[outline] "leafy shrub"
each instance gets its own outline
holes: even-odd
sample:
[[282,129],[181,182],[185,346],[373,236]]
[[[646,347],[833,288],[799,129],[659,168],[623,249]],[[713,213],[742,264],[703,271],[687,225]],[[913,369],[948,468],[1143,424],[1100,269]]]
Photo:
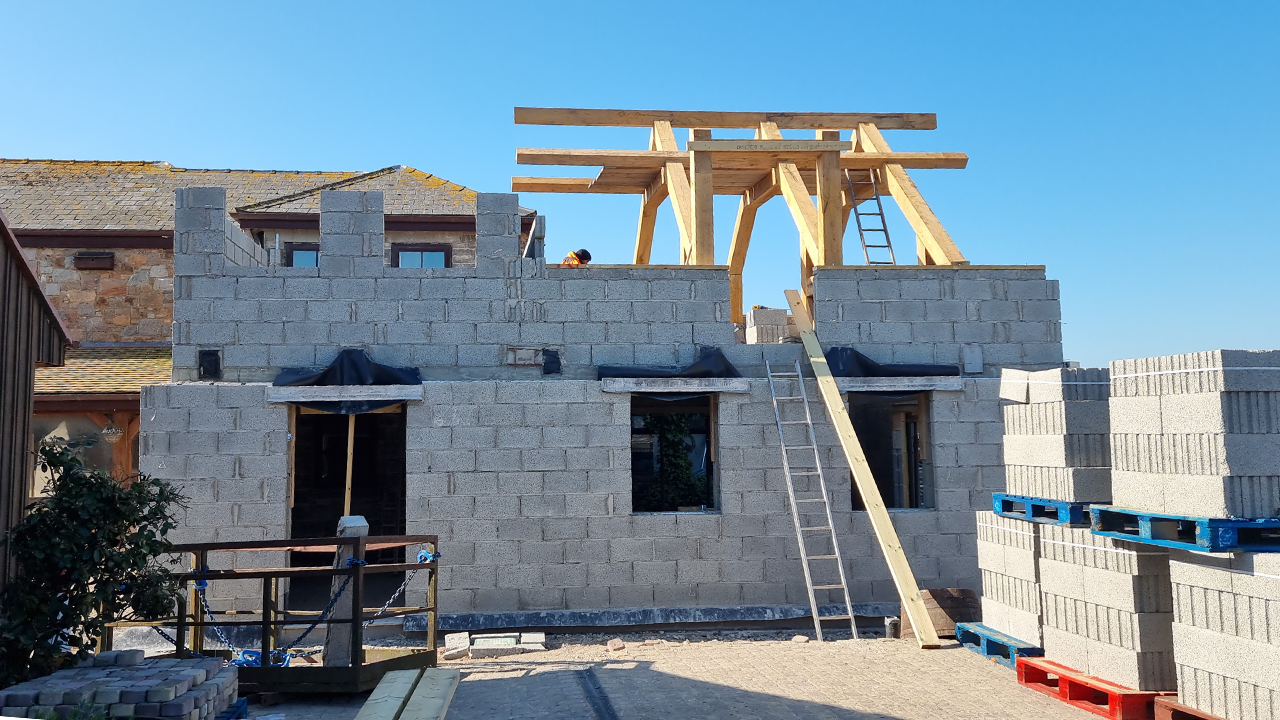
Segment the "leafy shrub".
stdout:
[[51,474],[50,485],[9,534],[6,542],[19,570],[0,596],[0,686],[47,674],[73,659],[83,659],[102,635],[107,623],[125,620],[153,620],[174,614],[180,586],[160,560],[173,546],[164,536],[176,526],[175,513],[185,500],[169,483],[138,473],[127,486],[100,470],[85,466],[79,451],[84,443],[43,444],[37,452],[40,469]]

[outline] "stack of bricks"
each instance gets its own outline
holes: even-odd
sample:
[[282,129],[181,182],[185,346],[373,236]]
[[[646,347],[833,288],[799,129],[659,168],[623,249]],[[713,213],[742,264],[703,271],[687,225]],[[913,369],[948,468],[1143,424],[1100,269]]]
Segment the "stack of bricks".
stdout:
[[1044,657],[1096,677],[1134,689],[1167,691],[1176,689],[1171,628],[1173,618],[1168,552],[1160,548],[1094,535],[1087,529],[1053,525],[1041,526],[1041,555],[1038,566],[1041,586]]
[[41,678],[21,683],[0,691],[0,716],[33,718],[66,717],[79,706],[94,706],[111,717],[162,718],[166,720],[203,720],[216,717],[236,700],[238,692],[238,675],[236,666],[224,666],[223,661],[215,658],[186,659],[144,659],[142,649],[99,653],[76,668],[63,670]]
[[999,632],[1038,646],[1042,644],[1039,562],[1041,551],[1041,524],[999,516],[990,511],[979,511],[976,518],[978,563],[982,581],[982,602],[983,624]]
[[[1221,350],[1112,362],[1113,448],[1116,505],[1135,510],[1203,518],[1275,518],[1280,511],[1280,351]],[[1214,554],[1173,551],[1171,566],[1173,605],[1173,648],[1181,703],[1228,720],[1280,717],[1280,639],[1276,623],[1280,585],[1280,556],[1248,552]]]
[[798,339],[798,332],[796,328],[794,318],[784,309],[778,309],[757,307],[746,313],[745,334],[745,342],[749,344],[788,342],[792,337]]

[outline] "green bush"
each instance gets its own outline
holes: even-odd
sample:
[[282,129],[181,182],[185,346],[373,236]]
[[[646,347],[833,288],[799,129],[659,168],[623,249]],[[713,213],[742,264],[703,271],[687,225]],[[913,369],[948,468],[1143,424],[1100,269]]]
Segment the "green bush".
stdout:
[[708,502],[704,481],[695,476],[689,453],[693,445],[690,429],[690,417],[680,414],[644,416],[644,425],[656,435],[657,448],[656,469],[657,481],[649,484],[643,499],[646,507],[675,510],[679,506],[700,506]]
[[174,614],[179,584],[160,560],[173,546],[164,536],[176,526],[175,513],[185,500],[169,483],[139,473],[127,487],[101,470],[87,467],[80,456],[81,443],[43,444],[38,451],[38,467],[52,475],[50,485],[5,539],[19,571],[0,596],[0,687],[50,673],[70,660],[83,658],[101,637],[107,623],[125,620],[153,620]]

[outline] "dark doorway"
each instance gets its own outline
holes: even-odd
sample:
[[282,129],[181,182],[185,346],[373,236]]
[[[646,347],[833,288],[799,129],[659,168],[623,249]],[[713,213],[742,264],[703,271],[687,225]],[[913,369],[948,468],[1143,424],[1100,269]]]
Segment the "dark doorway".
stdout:
[[[928,395],[924,393],[901,396],[888,396],[865,393],[849,393],[849,415],[885,505],[890,508],[926,508],[932,506],[932,461],[928,431]],[[865,506],[855,483],[852,494],[853,510],[864,510]]]
[[[364,516],[369,523],[371,535],[401,535],[405,533],[406,443],[406,416],[402,406],[354,416],[299,410],[295,423],[293,499],[290,538],[333,537],[343,510],[345,497],[349,417],[355,418],[352,476],[351,514]],[[291,581],[286,606],[292,610],[321,610],[329,600],[330,578],[296,578]],[[365,606],[382,606],[403,581],[403,573],[367,575],[364,590]],[[290,559],[291,566],[331,565],[334,557],[327,553],[293,553]],[[404,563],[404,548],[367,552],[368,563]]]

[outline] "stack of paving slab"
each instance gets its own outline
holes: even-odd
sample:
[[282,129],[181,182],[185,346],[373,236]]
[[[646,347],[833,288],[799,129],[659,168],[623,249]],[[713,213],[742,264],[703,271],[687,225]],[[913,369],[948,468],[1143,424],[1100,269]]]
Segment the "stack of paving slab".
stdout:
[[1221,350],[1112,362],[1113,471],[1114,503],[1119,507],[1197,517],[1272,518],[1280,511],[1280,351]]
[[745,334],[746,342],[750,344],[787,342],[799,337],[794,320],[785,309],[761,308],[754,308],[746,313]]
[[448,633],[445,637],[445,649],[440,657],[446,660],[460,659],[468,656],[473,659],[500,657],[528,652],[545,650],[546,637],[544,632],[517,632],[474,634],[468,632]]
[[[1280,515],[1280,351],[1221,350],[1112,362],[1115,505],[1133,510],[1205,518],[1265,519]],[[1280,554],[1245,552],[1215,554],[1173,550],[1170,569],[1174,602],[1172,634],[1181,703],[1227,720],[1280,718]]]
[[59,671],[47,676],[9,687],[0,692],[0,716],[38,718],[57,716],[66,717],[79,706],[96,706],[112,717],[162,718],[166,720],[202,720],[214,718],[225,710],[236,700],[238,692],[238,675],[236,666],[225,666],[222,660],[216,658],[178,659],[144,659],[142,649],[100,653],[79,667]]

